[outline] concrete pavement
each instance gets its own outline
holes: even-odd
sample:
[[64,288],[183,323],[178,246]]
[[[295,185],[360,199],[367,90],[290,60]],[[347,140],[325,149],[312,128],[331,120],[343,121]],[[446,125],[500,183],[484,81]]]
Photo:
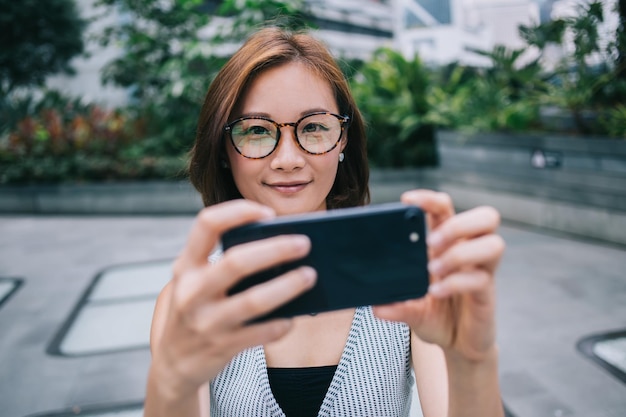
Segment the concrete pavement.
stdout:
[[[65,355],[50,350],[54,341],[70,332],[63,326],[73,322],[100,297],[99,308],[129,302],[137,306],[155,294],[133,291],[132,274],[123,279],[112,273],[130,265],[159,266],[166,268],[182,247],[193,220],[191,216],[147,217],[58,217],[0,216],[0,277],[23,279],[23,284],[0,305],[0,417],[21,417],[64,410],[106,407],[122,404],[139,404],[143,397],[150,352],[141,343],[104,352]],[[626,248],[579,240],[507,224],[500,228],[508,247],[498,275],[498,335],[501,358],[501,379],[505,403],[516,417],[570,416],[613,417],[626,416],[626,385],[576,350],[577,342],[588,335],[626,328]],[[93,288],[94,279],[100,274],[100,286]],[[102,302],[105,292],[109,298]]]

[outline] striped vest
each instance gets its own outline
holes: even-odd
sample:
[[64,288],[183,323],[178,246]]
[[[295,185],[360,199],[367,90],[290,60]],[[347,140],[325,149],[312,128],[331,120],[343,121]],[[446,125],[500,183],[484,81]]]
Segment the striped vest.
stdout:
[[[319,417],[360,416],[376,417],[389,416],[409,416],[413,378],[411,370],[410,349],[410,329],[406,324],[383,321],[374,317],[371,307],[358,307],[355,313],[347,341],[338,366],[318,414]],[[264,350],[261,345],[246,350],[237,355],[210,384],[210,396],[211,417],[286,417],[274,397],[269,384]]]

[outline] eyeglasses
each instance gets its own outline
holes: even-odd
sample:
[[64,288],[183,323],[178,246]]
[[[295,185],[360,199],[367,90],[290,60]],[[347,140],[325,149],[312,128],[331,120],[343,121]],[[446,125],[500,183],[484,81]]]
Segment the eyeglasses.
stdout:
[[240,118],[226,125],[225,130],[229,135],[232,143],[238,153],[247,158],[254,159],[259,159],[269,156],[277,147],[280,139],[282,127],[290,126],[294,128],[296,141],[301,149],[310,154],[317,155],[327,153],[336,147],[340,140],[344,130],[350,124],[350,117],[326,112],[315,112],[304,116],[294,123],[278,123],[268,118],[257,116]]

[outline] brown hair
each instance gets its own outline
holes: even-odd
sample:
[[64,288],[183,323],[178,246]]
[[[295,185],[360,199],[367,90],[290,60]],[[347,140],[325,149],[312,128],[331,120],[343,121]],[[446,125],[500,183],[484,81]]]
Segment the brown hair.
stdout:
[[348,141],[344,150],[345,160],[340,163],[335,181],[326,201],[328,209],[364,205],[370,201],[368,184],[369,174],[364,123],[351,94],[345,77],[326,47],[310,35],[302,33],[292,33],[276,28],[265,28],[252,35],[222,68],[208,89],[199,118],[195,143],[191,153],[189,172],[191,182],[200,193],[206,206],[241,197],[230,170],[222,166],[226,156],[224,127],[232,116],[232,112],[254,77],[266,69],[295,61],[303,63],[322,78],[328,81],[334,93],[340,113],[351,117],[351,124],[348,130]]

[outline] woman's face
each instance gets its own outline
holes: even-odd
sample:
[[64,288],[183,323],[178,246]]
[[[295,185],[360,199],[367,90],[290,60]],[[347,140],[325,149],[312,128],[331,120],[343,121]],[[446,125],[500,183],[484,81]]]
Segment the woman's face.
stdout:
[[[339,163],[339,154],[346,145],[346,133],[343,134],[341,142],[332,151],[319,155],[308,154],[300,148],[296,140],[293,127],[287,126],[281,128],[280,140],[276,149],[267,157],[260,159],[245,158],[237,152],[231,142],[227,141],[226,146],[230,167],[236,186],[244,198],[258,202],[274,209],[279,215],[301,213],[326,209],[326,198],[333,186]],[[339,113],[330,84],[318,76],[301,63],[293,62],[268,69],[257,76],[247,90],[233,119],[248,116],[261,116],[269,118],[279,123],[295,122],[305,115],[320,111]]]

